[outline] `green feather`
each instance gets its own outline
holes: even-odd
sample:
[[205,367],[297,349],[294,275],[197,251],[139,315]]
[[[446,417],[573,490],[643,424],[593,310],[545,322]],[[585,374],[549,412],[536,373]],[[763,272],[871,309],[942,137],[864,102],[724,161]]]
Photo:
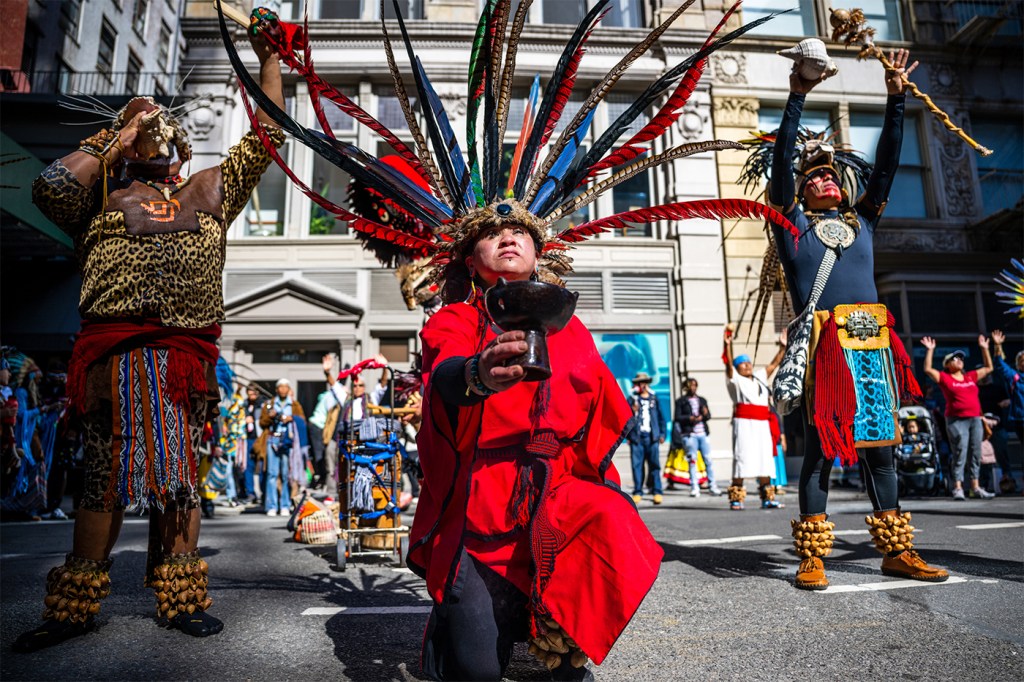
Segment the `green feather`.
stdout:
[[[487,37],[487,29],[496,0],[489,0],[482,13],[475,33],[469,63],[466,139],[473,192],[479,206],[484,205],[484,196],[479,165],[476,141],[476,133],[478,113],[484,94],[481,88],[490,59],[489,53],[484,55],[485,41]],[[479,88],[481,93],[474,96]]]

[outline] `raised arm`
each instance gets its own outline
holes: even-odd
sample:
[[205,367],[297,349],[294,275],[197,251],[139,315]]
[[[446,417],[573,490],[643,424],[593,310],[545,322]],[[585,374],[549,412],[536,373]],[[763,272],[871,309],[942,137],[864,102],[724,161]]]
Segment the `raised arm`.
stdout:
[[731,328],[727,327],[724,332],[723,339],[723,358],[725,361],[725,371],[727,379],[732,380],[734,371],[733,364],[734,357],[732,345],[732,336],[733,336]]
[[776,354],[766,367],[766,373],[769,378],[781,363],[786,349],[788,332],[786,328],[783,329],[778,342],[778,348]]
[[936,346],[935,340],[931,337],[923,337],[920,342],[926,349],[926,354],[924,360],[924,371],[926,375],[936,383],[940,383],[941,373],[933,368],[933,357]]
[[976,374],[979,381],[993,372],[994,367],[992,358],[990,352],[990,340],[983,335],[979,335],[978,340],[978,344],[981,351],[983,362],[983,367],[977,369]]
[[885,114],[882,129],[876,150],[874,167],[868,179],[864,194],[858,202],[858,209],[873,224],[881,214],[887,201],[898,168],[903,136],[906,78],[919,64],[915,61],[908,69],[909,51],[901,49],[894,54],[890,52],[889,59],[895,68],[885,71],[885,83],[888,95]]

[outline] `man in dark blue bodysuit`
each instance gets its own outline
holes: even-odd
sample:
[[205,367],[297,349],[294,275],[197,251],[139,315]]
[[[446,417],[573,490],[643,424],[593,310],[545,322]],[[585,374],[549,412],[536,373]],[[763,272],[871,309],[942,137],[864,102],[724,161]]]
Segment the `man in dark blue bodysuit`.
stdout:
[[885,76],[888,99],[875,162],[861,196],[852,202],[843,184],[847,177],[833,147],[820,137],[805,140],[796,171],[793,166],[802,109],[807,94],[818,83],[805,80],[795,70],[790,77],[791,91],[775,141],[768,198],[798,229],[798,238],[773,225],[773,236],[796,311],[806,308],[820,266],[829,249],[837,258],[817,301],[811,348],[813,389],[806,389],[800,412],[805,424],[804,459],[799,482],[800,519],[792,522],[797,553],[803,558],[794,584],[801,589],[825,589],[828,585],[821,559],[831,552],[833,527],[826,515],[829,475],[834,458],[838,456],[847,464],[862,458],[869,474],[866,484],[875,511],[868,522],[877,547],[883,554],[882,571],[887,575],[938,582],[948,578],[946,571],[929,566],[913,550],[909,514],[900,514],[892,445],[900,441],[894,418],[901,396],[916,392],[906,355],[892,328],[892,317],[879,302],[874,280],[873,233],[889,197],[900,155],[905,102],[905,78],[918,64],[907,67],[908,53],[900,49]]

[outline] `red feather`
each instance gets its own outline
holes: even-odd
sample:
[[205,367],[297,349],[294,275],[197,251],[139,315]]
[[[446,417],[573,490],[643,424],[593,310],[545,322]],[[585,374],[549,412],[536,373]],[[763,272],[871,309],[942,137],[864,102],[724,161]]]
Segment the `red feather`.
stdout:
[[668,204],[640,209],[590,221],[564,231],[557,235],[558,240],[569,243],[580,242],[593,235],[612,229],[624,228],[630,223],[647,223],[662,220],[710,219],[714,220],[726,218],[753,218],[767,220],[790,232],[795,241],[799,235],[798,229],[780,213],[764,204],[746,199],[711,199]]
[[[580,185],[585,184],[586,180],[601,171],[630,161],[647,151],[644,147],[636,147],[637,143],[647,142],[659,136],[678,119],[700,80],[708,60],[704,59],[696,63],[684,75],[680,83],[672,95],[648,124],[639,131],[623,145],[590,168]],[[737,0],[708,37],[702,49],[708,47],[733,13],[737,10],[742,0]]]
[[[264,32],[267,39],[284,63],[305,79],[309,87],[310,97],[316,112],[320,97],[324,97],[336,105],[345,113],[380,136],[426,181],[430,183],[430,176],[422,166],[418,156],[392,132],[349,98],[325,81],[312,69],[312,62],[307,53],[307,64],[299,60],[292,51],[289,43],[276,41],[271,32]],[[321,106],[317,116],[321,126],[325,125],[326,119]],[[308,52],[308,40],[304,39],[302,43]],[[296,25],[279,22],[284,25],[298,29]],[[325,133],[333,137],[328,127],[324,127]]]
[[243,85],[239,79],[240,93],[245,110],[254,131],[273,160],[297,187],[316,204],[339,219],[347,221],[353,229],[393,243],[409,250],[413,258],[419,258],[433,253],[438,249],[436,244],[407,233],[367,220],[330,201],[310,188],[291,170],[280,156],[276,147],[270,139],[264,126],[255,115]]
[[583,36],[578,47],[573,54],[568,63],[553,100],[553,104],[540,141],[541,148],[546,144],[553,132],[571,95],[578,73],[578,68],[585,50],[585,44],[596,26],[600,23],[604,16],[610,11],[610,6],[596,18],[592,26]]

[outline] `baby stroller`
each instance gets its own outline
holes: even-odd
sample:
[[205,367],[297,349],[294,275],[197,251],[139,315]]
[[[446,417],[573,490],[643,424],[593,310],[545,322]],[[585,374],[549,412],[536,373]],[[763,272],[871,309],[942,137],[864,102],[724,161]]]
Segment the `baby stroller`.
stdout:
[[[897,477],[900,495],[909,494],[937,494],[944,490],[945,480],[940,462],[937,444],[936,426],[929,410],[921,406],[900,407],[898,414],[903,437],[903,443],[895,447]],[[914,428],[907,426],[912,423],[916,425],[917,433],[910,433]]]

